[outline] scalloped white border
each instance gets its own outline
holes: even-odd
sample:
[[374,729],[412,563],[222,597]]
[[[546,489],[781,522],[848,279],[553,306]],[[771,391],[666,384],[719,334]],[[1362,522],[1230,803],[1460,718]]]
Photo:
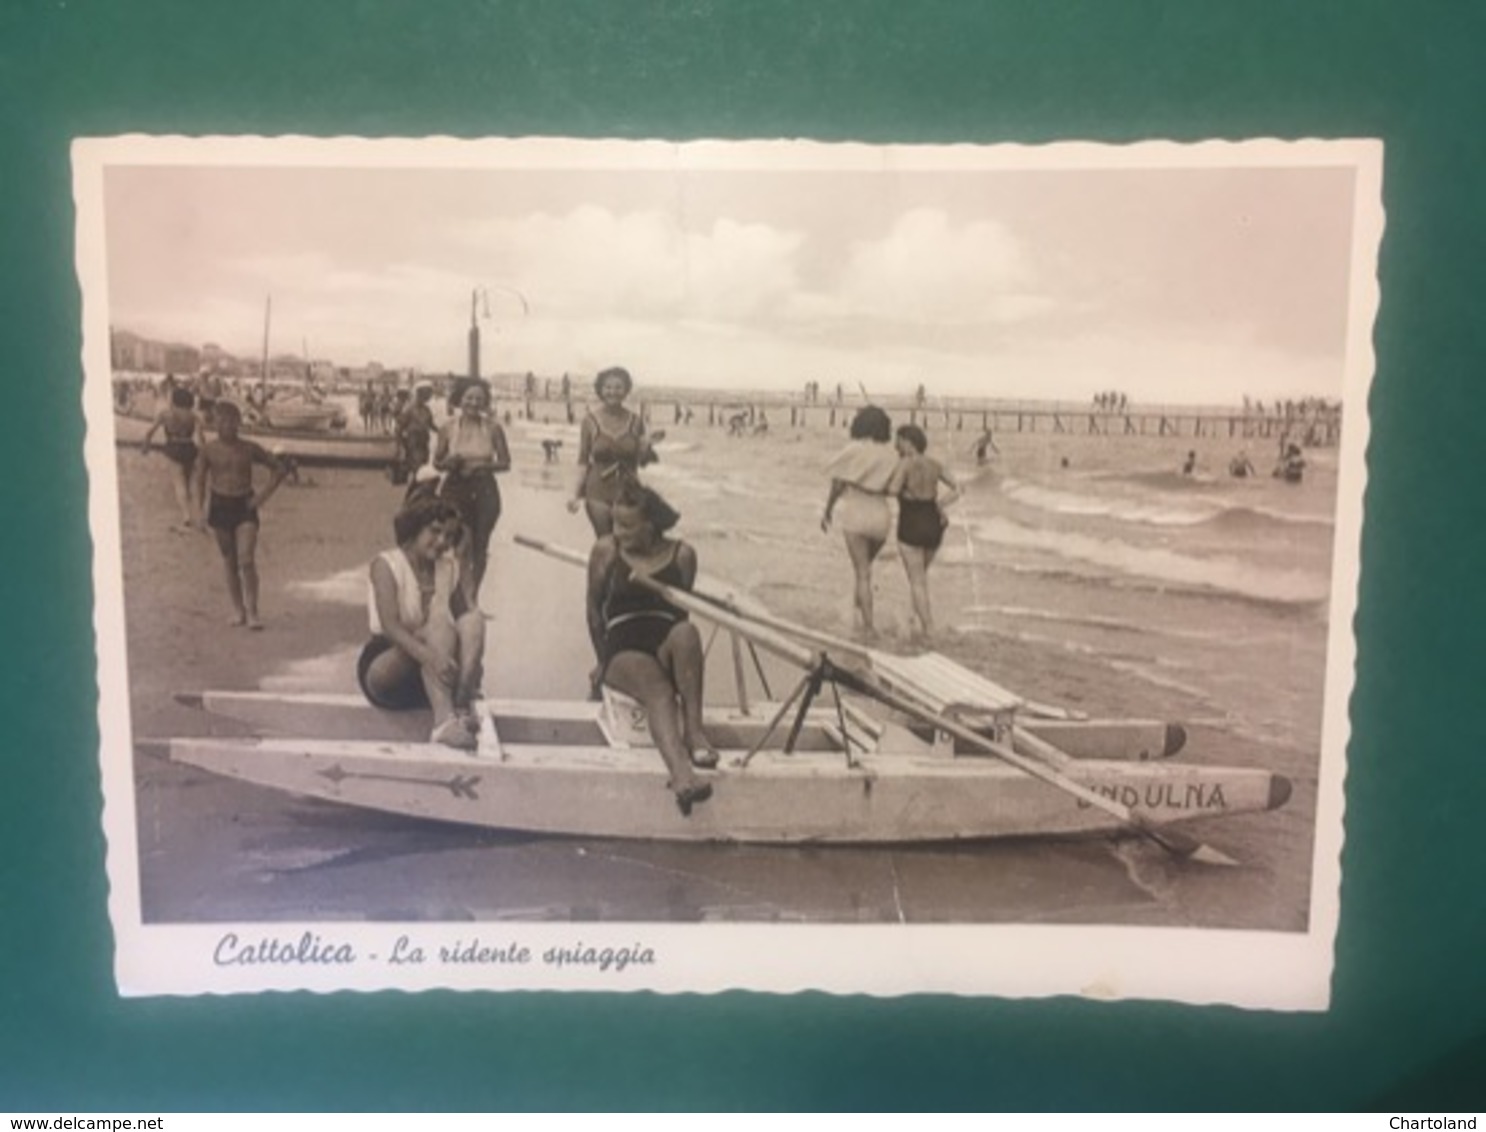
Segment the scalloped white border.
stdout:
[[[1339,912],[1345,769],[1356,652],[1352,626],[1358,590],[1373,329],[1381,298],[1376,267],[1383,231],[1382,142],[1370,139],[1209,141],[1197,143],[893,146],[798,141],[620,141],[553,139],[159,137],[135,135],[74,141],[72,151],[77,227],[76,265],[83,296],[84,405],[98,660],[100,748],[116,980],[124,995],[452,988],[699,992],[745,989],[783,993],[805,990],[882,995],[932,993],[1149,999],[1293,1010],[1327,1009]],[[226,931],[296,940],[303,931],[385,956],[404,933],[431,947],[470,937],[470,925],[349,924],[164,926],[142,925],[112,409],[102,171],[111,164],[584,169],[1029,169],[1190,168],[1232,166],[1353,167],[1356,182],[1344,399],[1348,418],[1341,449],[1309,925],[1305,933],[1149,928],[976,925],[612,925],[500,924],[498,933],[540,951],[581,940],[594,947],[651,947],[660,961],[617,974],[541,965],[464,970],[441,966],[395,968],[366,962],[353,968],[216,967],[211,950]]]

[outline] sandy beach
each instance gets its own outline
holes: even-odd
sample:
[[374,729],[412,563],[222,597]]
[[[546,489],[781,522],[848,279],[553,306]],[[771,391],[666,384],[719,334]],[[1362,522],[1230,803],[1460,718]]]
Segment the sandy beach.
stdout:
[[[1183,869],[1140,841],[1010,842],[907,849],[785,849],[584,841],[445,826],[359,811],[267,791],[142,755],[136,759],[143,911],[147,922],[335,919],[462,920],[1074,922],[1302,928],[1307,907],[1315,752],[1261,743],[1199,719],[1184,759],[1246,765],[1276,765],[1295,780],[1296,794],[1283,812],[1226,819],[1211,838],[1246,864],[1218,875]],[[230,629],[220,563],[211,539],[171,527],[174,506],[160,460],[121,449],[119,467],[133,724],[136,737],[235,732],[236,725],[174,702],[174,693],[209,688],[354,691],[354,658],[365,637],[365,565],[391,542],[390,521],[402,491],[375,471],[306,468],[265,508],[259,554],[265,632]],[[846,631],[845,558],[837,539],[799,522],[761,544],[746,532],[785,522],[754,489],[780,461],[823,462],[838,437],[809,432],[728,443],[715,429],[675,428],[652,480],[686,512],[681,531],[698,546],[705,568],[786,616],[836,632]],[[511,430],[516,467],[501,480],[504,505],[483,600],[490,618],[486,692],[509,697],[582,699],[590,657],[582,620],[583,573],[510,543],[515,532],[584,550],[588,526],[563,508],[575,469],[542,462],[536,427],[518,424]],[[1212,710],[1187,694],[1111,668],[1095,651],[1037,635],[976,626],[987,606],[988,573],[950,545],[935,573],[944,652],[1031,695],[1098,713],[1193,719]],[[1005,437],[996,475],[1053,462],[1072,449],[1083,464],[1096,457],[1091,442]],[[877,571],[884,647],[906,647],[907,595],[899,563],[888,553]],[[812,477],[783,505],[813,520],[825,486]],[[709,664],[709,699],[727,699],[733,682],[725,648]]]

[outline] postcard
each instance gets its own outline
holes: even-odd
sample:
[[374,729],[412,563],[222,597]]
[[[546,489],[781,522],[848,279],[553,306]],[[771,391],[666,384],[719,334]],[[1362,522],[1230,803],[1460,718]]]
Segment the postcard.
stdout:
[[117,988],[125,995],[400,989],[1054,995],[1324,1011],[1339,913],[1343,802],[1382,205],[1382,143],[1365,139],[1132,144],[888,146],[791,142],[126,137],[76,140],[73,147],[105,825]]

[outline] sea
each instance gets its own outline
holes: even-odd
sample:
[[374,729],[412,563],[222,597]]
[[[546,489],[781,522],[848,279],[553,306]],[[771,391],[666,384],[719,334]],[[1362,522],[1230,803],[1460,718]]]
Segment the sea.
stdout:
[[[934,647],[981,671],[1003,669],[999,654],[1028,647],[1077,658],[1092,669],[1117,672],[1184,718],[1221,724],[1255,740],[1300,750],[1318,747],[1337,483],[1335,450],[1309,449],[1307,478],[1297,486],[1267,475],[1231,478],[1226,466],[1240,446],[1210,443],[1191,476],[1180,471],[1191,442],[1002,436],[999,455],[977,467],[961,434],[931,435],[930,453],[943,459],[964,489],[929,577],[940,630]],[[784,616],[837,632],[851,630],[850,571],[840,539],[818,530],[826,491],[821,447],[813,437],[793,436],[774,441],[710,439],[704,444],[677,442],[647,476],[684,513],[683,529],[709,571],[724,576]],[[913,651],[906,581],[891,548],[875,569],[880,644]],[[1001,672],[1001,681],[1025,693],[1104,711],[1128,710],[1127,695],[1100,694],[1096,686],[1020,688],[1013,672]],[[1269,454],[1254,450],[1249,457],[1260,468]]]

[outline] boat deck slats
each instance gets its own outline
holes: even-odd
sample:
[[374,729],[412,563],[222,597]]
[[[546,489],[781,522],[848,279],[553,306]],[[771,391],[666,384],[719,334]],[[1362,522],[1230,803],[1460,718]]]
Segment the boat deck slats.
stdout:
[[1024,703],[1015,693],[969,670],[941,654],[931,652],[914,657],[900,657],[880,653],[873,657],[873,666],[885,682],[901,693],[917,699],[937,713],[953,707],[969,708],[995,714],[1014,711]]

